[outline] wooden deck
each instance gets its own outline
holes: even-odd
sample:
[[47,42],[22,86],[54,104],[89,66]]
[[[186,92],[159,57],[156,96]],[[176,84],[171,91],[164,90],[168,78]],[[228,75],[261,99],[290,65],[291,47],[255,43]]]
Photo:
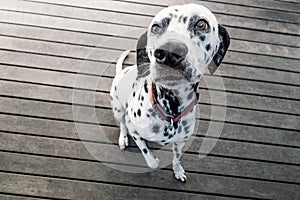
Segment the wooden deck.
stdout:
[[[160,199],[188,200],[208,199],[268,199],[293,200],[300,199],[300,36],[300,1],[293,0],[146,0],[2,0],[0,6],[0,200],[55,199],[99,199],[107,200],[128,199],[147,200]],[[149,173],[126,173],[108,166],[141,167],[138,163],[115,162],[114,157],[117,144],[118,129],[111,117],[109,91],[114,72],[114,63],[119,54],[127,49],[134,49],[137,37],[144,31],[154,15],[164,7],[183,2],[195,2],[205,5],[215,13],[219,21],[227,27],[232,37],[232,43],[227,56],[219,71],[222,76],[226,91],[227,101],[226,106],[220,101],[212,104],[208,92],[225,93],[220,89],[201,85],[200,90],[201,95],[199,105],[201,113],[198,117],[200,127],[189,148],[182,158],[188,177],[186,185],[174,180],[170,166]],[[199,150],[207,131],[212,107],[226,108],[227,114],[222,133],[213,150],[205,158],[199,158]],[[99,146],[106,155],[96,159],[87,149],[78,132],[74,119],[74,106],[93,109],[96,104],[97,121],[85,118],[75,120],[83,126],[88,127],[86,135],[96,136],[88,142]],[[81,90],[81,100],[74,102],[74,93]],[[93,87],[88,82],[101,78],[101,83]],[[109,133],[109,137],[105,137],[98,131],[99,127]],[[132,64],[135,56],[131,56],[126,62]],[[208,136],[207,140],[216,140],[214,136]],[[206,76],[212,80],[218,77]],[[78,79],[84,80],[80,86]]]

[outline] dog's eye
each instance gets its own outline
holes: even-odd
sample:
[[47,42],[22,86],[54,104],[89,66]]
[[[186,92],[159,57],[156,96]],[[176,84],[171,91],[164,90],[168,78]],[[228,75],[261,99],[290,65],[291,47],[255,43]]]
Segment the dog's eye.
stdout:
[[153,24],[151,30],[152,33],[155,34],[159,34],[160,33],[162,29],[161,25],[157,24]]
[[207,29],[208,28],[208,24],[206,20],[202,19],[201,19],[196,23],[195,28],[195,30],[203,31]]

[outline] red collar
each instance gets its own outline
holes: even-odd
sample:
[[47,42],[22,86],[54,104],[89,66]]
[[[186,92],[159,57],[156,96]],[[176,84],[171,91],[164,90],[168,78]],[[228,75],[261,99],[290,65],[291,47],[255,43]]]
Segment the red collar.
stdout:
[[150,101],[154,109],[158,110],[160,112],[161,116],[160,118],[163,120],[167,119],[168,117],[171,121],[171,123],[179,121],[179,120],[190,112],[194,107],[197,103],[199,98],[199,94],[200,93],[196,92],[196,96],[194,100],[189,105],[185,110],[178,115],[176,116],[171,115],[165,112],[165,111],[162,106],[158,103],[156,97],[155,99],[154,90],[154,83],[150,83],[149,86],[150,97]]

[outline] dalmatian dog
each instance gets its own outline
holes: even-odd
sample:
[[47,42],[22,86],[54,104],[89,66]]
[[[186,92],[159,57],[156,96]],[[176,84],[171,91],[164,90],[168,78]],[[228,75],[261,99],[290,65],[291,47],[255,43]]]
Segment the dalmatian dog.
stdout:
[[198,95],[197,90],[199,82],[207,67],[212,75],[221,63],[229,46],[230,41],[229,34],[223,26],[219,25],[214,15],[204,6],[193,4],[184,4],[186,5],[171,6],[164,9],[155,16],[150,25],[147,32],[139,38],[137,46],[137,64],[123,69],[122,64],[129,53],[128,50],[120,56],[116,66],[116,75],[113,81],[110,94],[112,101],[112,105],[114,116],[119,123],[120,127],[119,146],[121,150],[125,149],[129,142],[128,134],[131,136],[141,151],[148,166],[154,169],[159,167],[159,160],[151,152],[147,146],[146,141],[150,141],[155,142],[161,145],[166,145],[172,142],[173,158],[173,171],[176,179],[186,183],[186,175],[180,161],[184,146],[188,139],[193,133],[195,125],[195,121],[196,105],[198,101]]

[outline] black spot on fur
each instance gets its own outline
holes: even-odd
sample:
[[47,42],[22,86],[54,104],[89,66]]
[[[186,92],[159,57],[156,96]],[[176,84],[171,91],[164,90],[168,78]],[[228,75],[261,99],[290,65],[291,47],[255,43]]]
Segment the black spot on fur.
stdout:
[[147,80],[145,80],[144,87],[145,92],[148,93],[148,87]]
[[184,25],[185,24],[187,20],[187,17],[184,17],[183,20]]
[[213,31],[215,31],[215,27],[213,27]]
[[160,142],[164,143],[167,141],[163,140]]
[[125,106],[125,108],[128,108],[128,103],[126,103]]
[[190,136],[185,136],[184,139],[188,139],[189,137]]
[[166,108],[167,106],[167,101],[165,100],[163,100],[163,103]]
[[181,15],[178,20],[179,22],[180,24],[183,17],[183,15]]
[[134,116],[136,119],[136,112],[134,112]]
[[142,102],[141,104],[140,102],[141,108],[143,106]]
[[201,41],[205,41],[206,37],[207,36],[202,35],[199,37]]
[[133,97],[135,97],[135,92],[133,92]]
[[187,121],[185,120],[183,120],[182,123],[183,126],[186,126],[187,125]]
[[[163,18],[161,22],[163,29],[166,30],[170,23],[171,19],[171,18],[167,17],[165,18]],[[170,17],[174,16],[171,14],[170,14]],[[160,32],[162,33],[165,31]]]
[[205,46],[207,47],[205,47],[207,51],[210,51],[211,49],[211,45],[209,44],[207,45]]
[[178,148],[176,146],[174,149],[175,152],[178,152]]
[[160,129],[160,126],[159,125],[155,125],[152,127],[152,131],[155,133],[159,133]]
[[182,129],[182,126],[179,126],[178,131],[178,133],[181,133]]
[[141,100],[144,101],[144,97],[142,95]]
[[116,92],[117,88],[115,85],[115,90]]
[[156,113],[154,112],[152,112],[151,115],[152,117],[156,117]]
[[151,115],[147,114],[147,117],[150,118],[150,116]]
[[141,111],[142,110],[138,109],[137,113],[140,118],[141,116]]
[[178,12],[178,9],[175,9],[176,12]]
[[176,153],[176,158],[179,158],[180,156],[180,154],[178,153]]
[[140,141],[144,141],[144,139],[142,138],[140,138]]
[[189,127],[185,127],[184,130],[186,133],[186,135],[189,131]]
[[135,140],[137,140],[135,136],[133,136],[131,137]]
[[169,139],[170,139],[174,136],[170,134],[168,138]]
[[164,129],[164,135],[166,138],[169,134],[168,131],[168,128],[166,126]]
[[143,149],[143,151],[146,155],[148,152],[148,150],[147,149]]

